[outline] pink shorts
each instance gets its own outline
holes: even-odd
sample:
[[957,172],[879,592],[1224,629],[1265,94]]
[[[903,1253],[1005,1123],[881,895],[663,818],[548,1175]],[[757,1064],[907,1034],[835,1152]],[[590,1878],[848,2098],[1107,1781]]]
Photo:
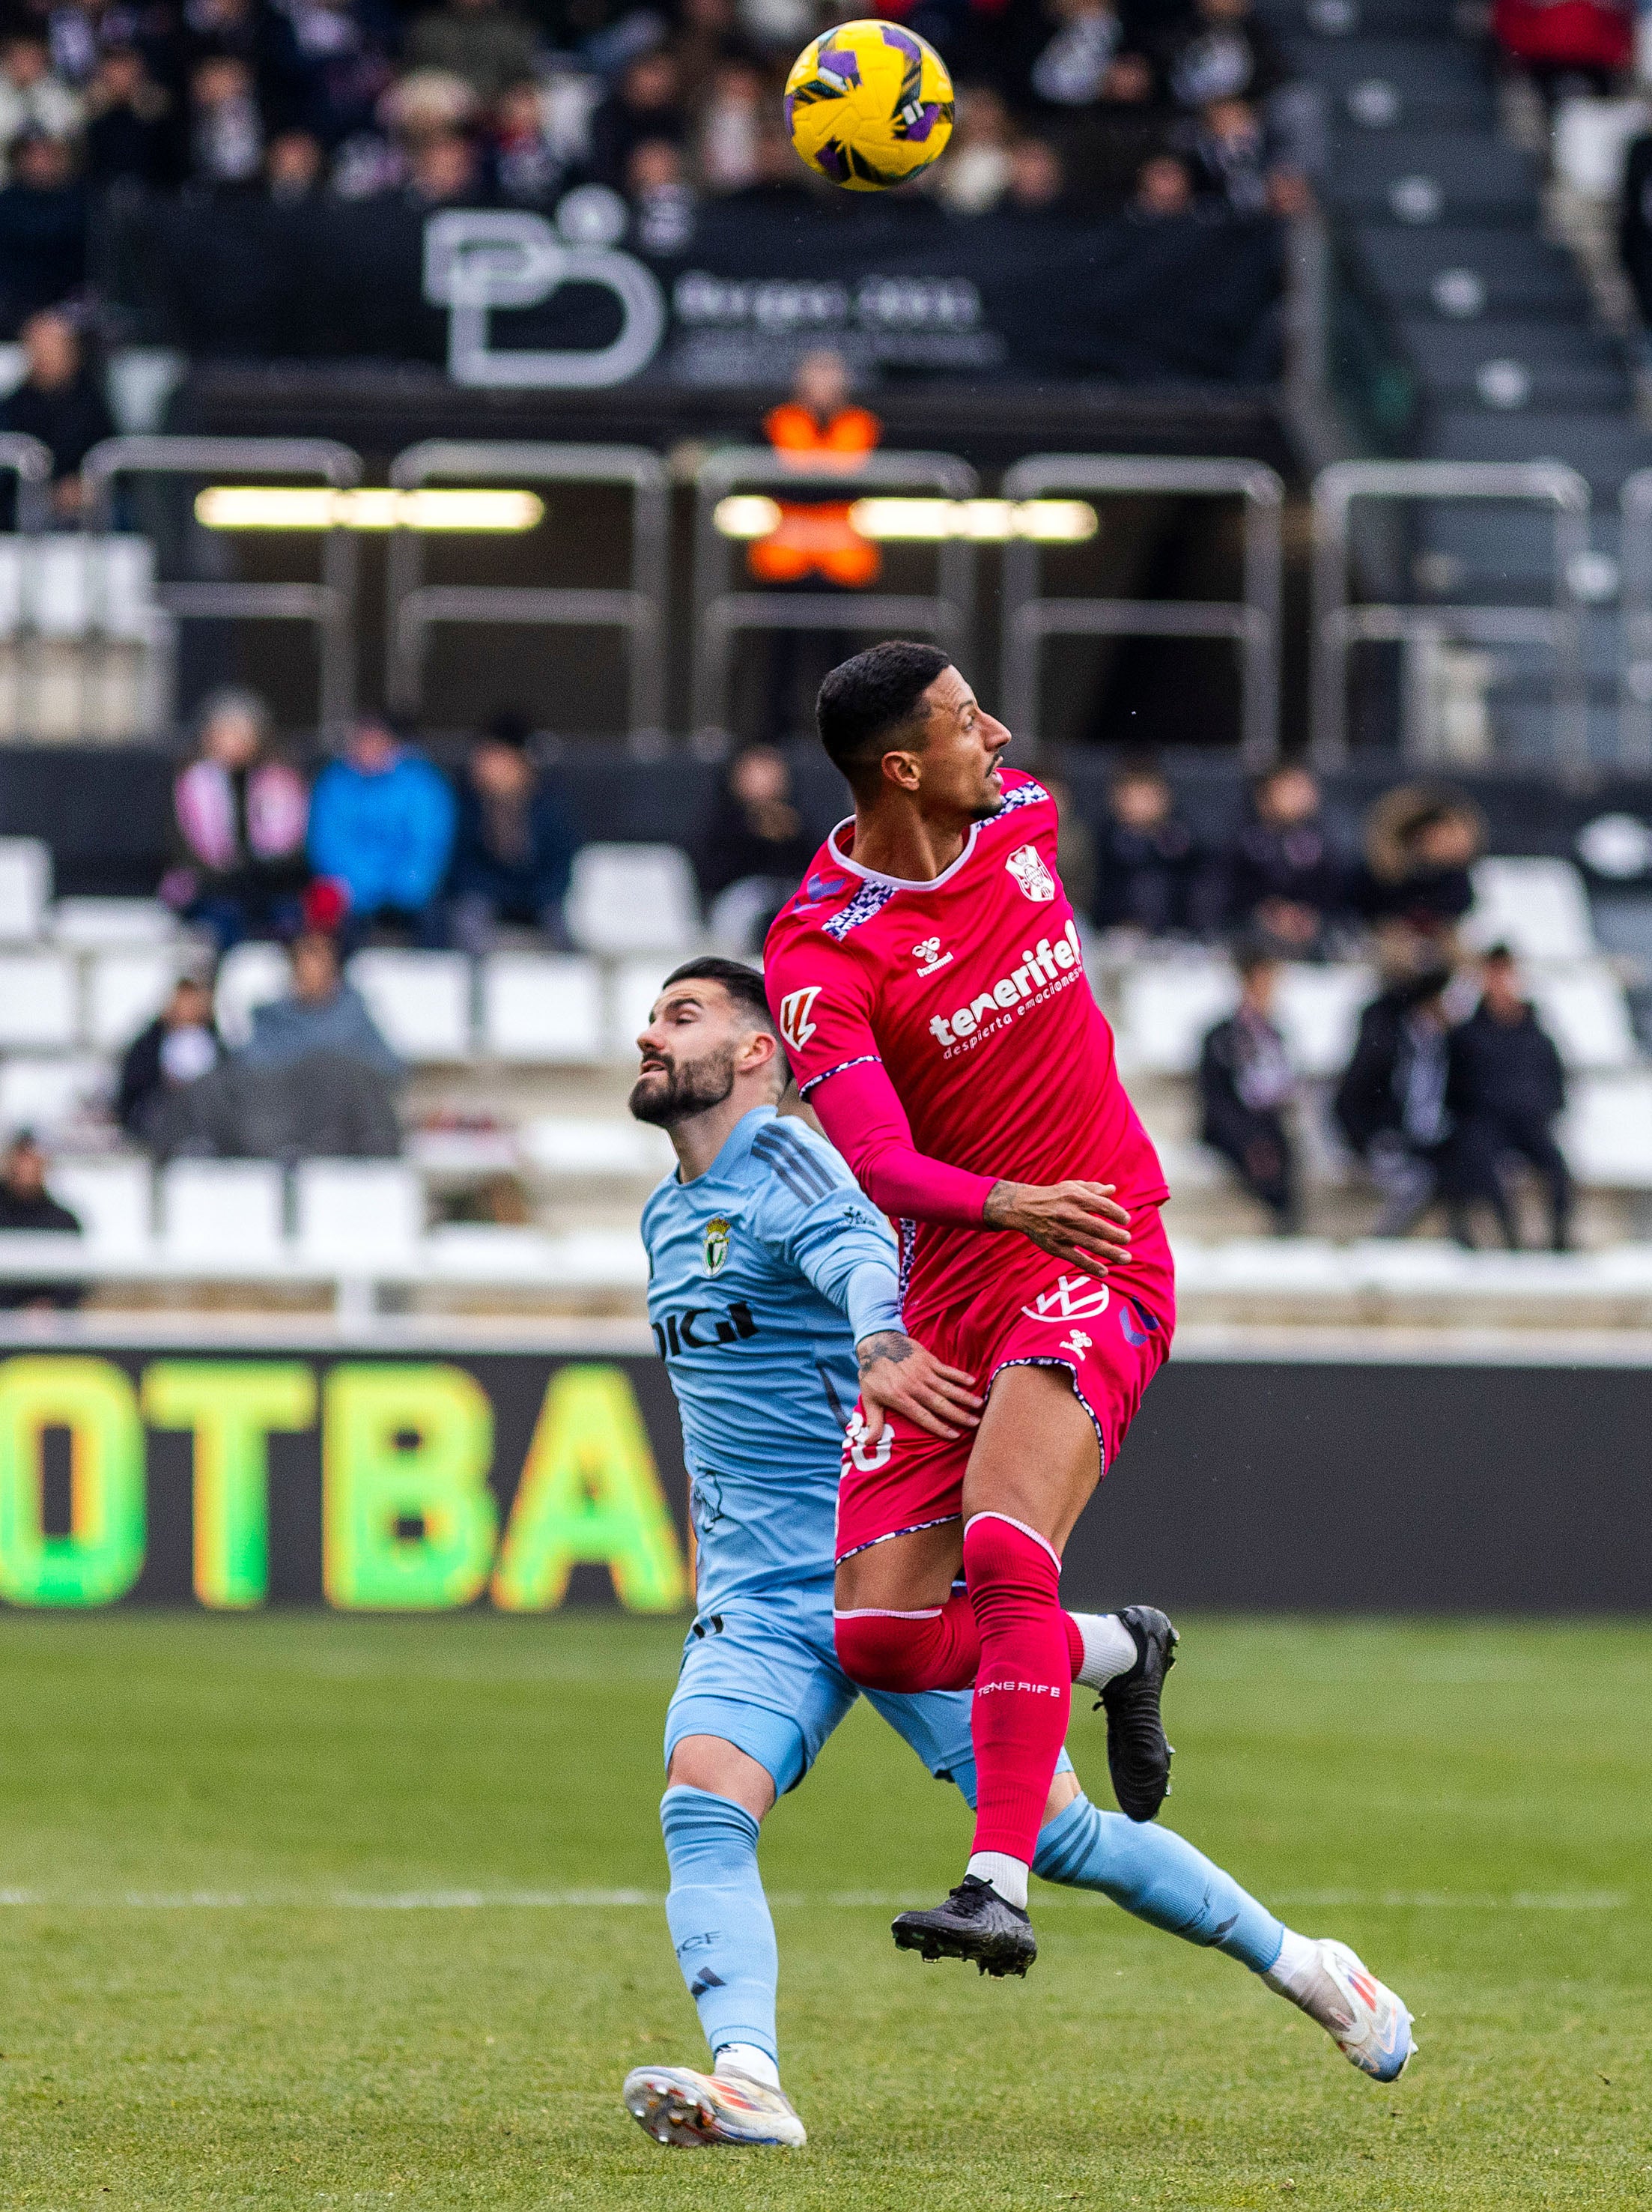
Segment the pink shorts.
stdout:
[[[994,1265],[980,1291],[964,1304],[926,1316],[920,1302],[908,1302],[907,1330],[939,1360],[973,1374],[975,1390],[985,1395],[999,1370],[1020,1364],[1065,1368],[1096,1431],[1103,1474],[1111,1466],[1147,1386],[1168,1352],[1175,1321],[1175,1267],[1156,1205],[1135,1212],[1131,1257],[1103,1282],[1067,1270],[1022,1238],[1012,1240],[1020,1249],[1005,1256],[1008,1237],[982,1241]],[[835,1554],[839,1560],[888,1538],[961,1517],[963,1486],[975,1434],[943,1440],[898,1418],[889,1418],[875,1446],[862,1443],[862,1410],[858,1405],[846,1438],[838,1500]]]

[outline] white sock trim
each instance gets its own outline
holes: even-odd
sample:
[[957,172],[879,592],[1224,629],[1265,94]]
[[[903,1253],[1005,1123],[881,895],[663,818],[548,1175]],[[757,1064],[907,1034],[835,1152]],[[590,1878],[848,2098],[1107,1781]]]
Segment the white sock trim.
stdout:
[[989,1884],[1004,1901],[1023,1911],[1027,1909],[1029,1866],[1008,1854],[989,1851],[972,1854],[965,1873]]
[[1279,1954],[1273,1964],[1261,1977],[1266,1985],[1299,2004],[1316,1976],[1319,1966],[1319,1946],[1316,1939],[1308,1938],[1286,1927]]
[[1061,1564],[1060,1558],[1048,1540],[1036,1529],[1008,1514],[991,1510],[986,1510],[970,1516],[965,1522],[964,1533],[967,1537],[969,1529],[979,1522],[989,1518],[1000,1521],[1014,1528],[1039,1545],[1060,1570]]
[[1074,1680],[1099,1692],[1108,1683],[1135,1665],[1139,1656],[1134,1637],[1119,1615],[1074,1613],[1069,1615],[1080,1632],[1084,1655]]
[[778,2090],[781,2084],[777,2063],[756,2045],[737,2042],[732,2042],[718,2048],[714,2056],[714,2075],[720,2075],[726,2069],[738,2073],[767,2087]]
[[833,1620],[847,1620],[863,1618],[883,1618],[915,1620],[938,1618],[943,1609],[939,1607],[910,1611],[883,1608],[834,1609]]

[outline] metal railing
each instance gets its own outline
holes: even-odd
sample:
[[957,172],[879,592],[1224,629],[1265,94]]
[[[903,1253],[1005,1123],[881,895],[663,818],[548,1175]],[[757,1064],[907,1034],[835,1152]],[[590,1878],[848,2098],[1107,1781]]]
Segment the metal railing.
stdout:
[[1619,764],[1629,769],[1652,769],[1652,468],[1629,476],[1621,490],[1619,723]]
[[[47,526],[51,517],[50,486],[54,465],[51,451],[40,441],[22,433],[0,433],[0,472],[9,474],[15,481],[15,527],[20,538],[37,535]],[[37,727],[39,672],[39,643],[27,581],[19,562],[16,637],[15,728],[21,736]]]
[[961,653],[970,642],[975,600],[975,546],[965,537],[938,540],[937,588],[932,594],[908,594],[847,589],[830,592],[729,589],[732,544],[715,526],[716,506],[737,487],[843,498],[870,491],[925,493],[956,500],[969,499],[978,487],[975,471],[957,456],[927,452],[880,452],[857,458],[852,465],[785,462],[766,447],[735,448],[713,455],[697,472],[694,561],[692,726],[696,741],[717,745],[727,739],[732,641],[741,632],[756,630],[926,632]]
[[[1590,498],[1588,483],[1578,472],[1558,462],[1537,460],[1527,463],[1345,461],[1321,471],[1313,487],[1315,537],[1312,586],[1312,755],[1318,765],[1334,768],[1347,759],[1347,662],[1351,646],[1360,641],[1399,642],[1412,652],[1452,637],[1484,644],[1538,644],[1550,647],[1554,659],[1552,688],[1558,755],[1570,766],[1587,760],[1587,701],[1582,659],[1582,614],[1573,586],[1576,562],[1587,551]],[[1515,501],[1546,507],[1552,514],[1552,596],[1546,607],[1385,601],[1351,605],[1349,596],[1351,508],[1359,500],[1412,504],[1482,501]]]
[[[321,575],[317,581],[262,582],[219,580],[163,581],[155,586],[156,603],[175,619],[301,622],[313,626],[317,635],[319,721],[325,728],[345,722],[354,710],[357,550],[353,532],[337,522],[322,532]],[[362,460],[351,448],[329,440],[154,435],[115,437],[94,447],[82,465],[87,493],[82,518],[89,543],[112,529],[115,483],[130,477],[314,477],[333,489],[351,489],[361,482]],[[107,630],[96,596],[93,599],[94,639]]]
[[1260,768],[1276,757],[1278,744],[1283,482],[1274,471],[1258,462],[1042,453],[1014,464],[1003,478],[1003,495],[1012,501],[1036,498],[1054,491],[1237,499],[1243,501],[1243,598],[1235,602],[1040,596],[1041,548],[1020,537],[1005,544],[1003,566],[1002,680],[1006,720],[1032,745],[1039,739],[1039,659],[1042,641],[1052,635],[1227,637],[1236,641],[1241,655],[1242,749],[1247,762]]
[[387,556],[387,693],[392,707],[416,713],[420,703],[428,630],[436,624],[477,623],[610,629],[624,633],[629,657],[629,738],[634,751],[653,752],[663,744],[665,712],[665,623],[668,593],[670,480],[661,459],[649,449],[635,446],[531,444],[436,440],[406,447],[391,464],[390,483],[406,491],[438,481],[616,485],[630,489],[631,580],[628,588],[441,585],[422,583],[422,539],[417,528],[399,524],[392,532]]

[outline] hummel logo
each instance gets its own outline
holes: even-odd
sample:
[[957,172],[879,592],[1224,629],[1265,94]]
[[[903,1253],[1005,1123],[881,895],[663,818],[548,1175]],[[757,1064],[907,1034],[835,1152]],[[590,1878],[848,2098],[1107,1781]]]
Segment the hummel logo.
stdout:
[[[1027,1317],[1059,1325],[1063,1322],[1096,1317],[1106,1310],[1109,1298],[1109,1285],[1084,1273],[1061,1276],[1053,1289],[1040,1295],[1033,1304],[1021,1310]],[[1084,1348],[1088,1348],[1090,1340],[1084,1339]]]
[[931,974],[951,962],[954,957],[951,952],[941,953],[940,939],[938,936],[930,938],[914,945],[911,950],[914,957],[920,963],[916,973],[921,977]]
[[1084,1355],[1092,1346],[1094,1339],[1076,1328],[1066,1339],[1061,1340],[1058,1348],[1072,1352],[1076,1358],[1082,1358]]

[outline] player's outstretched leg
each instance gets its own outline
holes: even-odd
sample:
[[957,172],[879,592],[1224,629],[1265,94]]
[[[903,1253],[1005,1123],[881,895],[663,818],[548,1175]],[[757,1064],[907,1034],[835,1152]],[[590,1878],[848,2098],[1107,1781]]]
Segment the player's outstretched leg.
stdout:
[[681,1967],[714,2055],[712,2071],[651,2065],[634,2069],[623,2085],[626,2106],[651,2136],[668,2145],[799,2146],[806,2140],[803,2124],[780,2087],[775,2030],[777,1949],[757,1863],[758,1821],[744,1806],[709,1790],[674,1784],[661,1800],[661,1821],[671,1877],[666,1914]]
[[1045,1823],[1039,1834],[1034,1871],[1051,1882],[1102,1892],[1139,1918],[1198,1945],[1214,1948],[1239,1960],[1324,2027],[1351,2063],[1382,2082],[1394,2080],[1403,2070],[1414,2050],[1410,2013],[1398,1996],[1373,1977],[1348,1948],[1333,1941],[1309,1939],[1290,1930],[1228,1875],[1175,1832],[1160,1826],[1144,1826],[1099,1810],[1080,1793]]

